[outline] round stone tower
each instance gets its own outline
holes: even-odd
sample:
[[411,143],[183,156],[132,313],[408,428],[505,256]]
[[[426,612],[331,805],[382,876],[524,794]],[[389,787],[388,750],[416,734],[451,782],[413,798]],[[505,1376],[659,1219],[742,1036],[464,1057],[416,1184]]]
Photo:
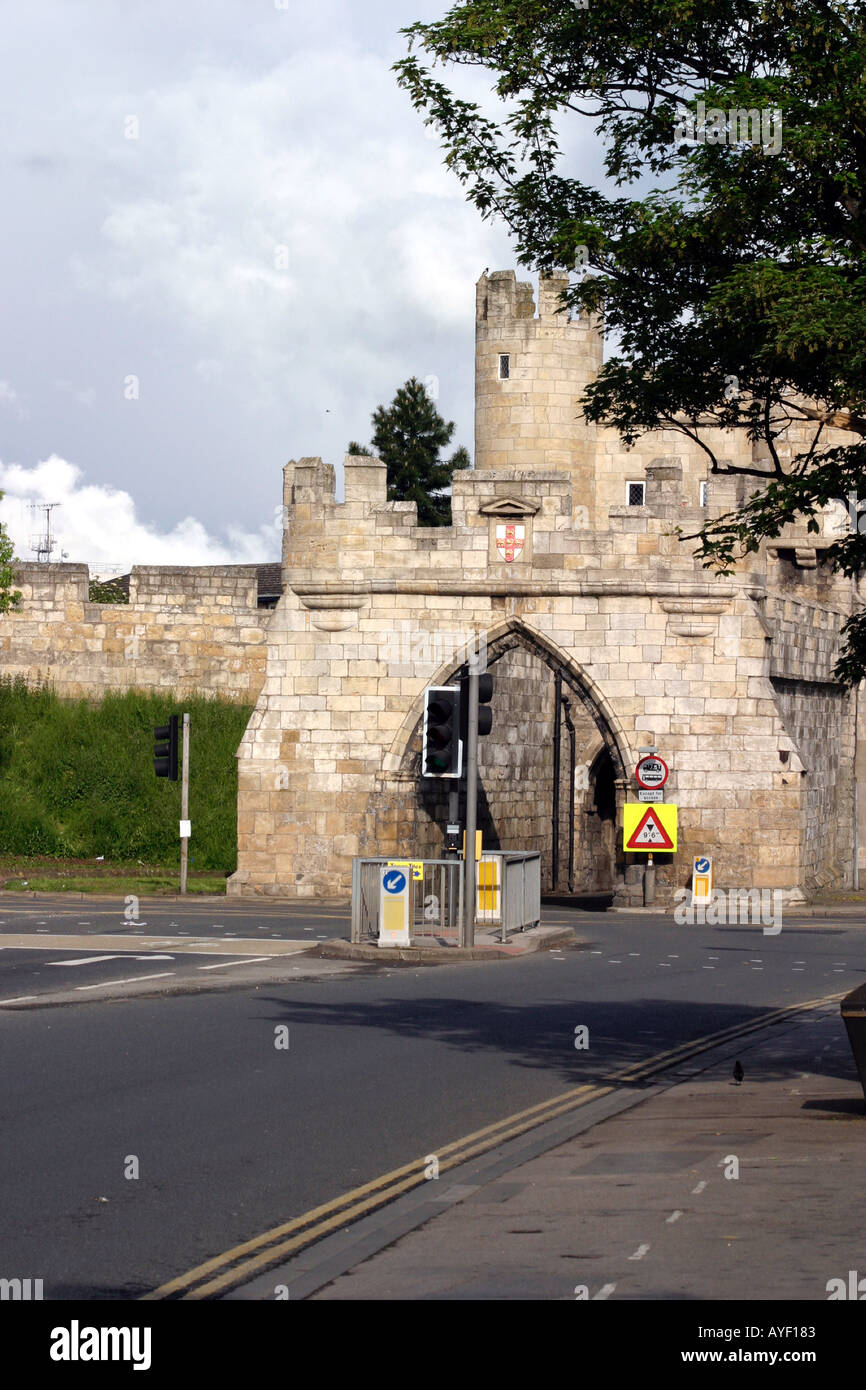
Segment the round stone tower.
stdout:
[[583,314],[577,319],[562,311],[559,293],[568,287],[568,275],[539,277],[539,312],[536,318],[532,284],[517,281],[514,270],[483,274],[476,287],[475,469],[497,470],[529,469],[569,471],[574,475],[575,499],[592,508],[596,428],[583,420],[578,402],[586,385],[596,376],[602,364],[603,336],[599,322]]

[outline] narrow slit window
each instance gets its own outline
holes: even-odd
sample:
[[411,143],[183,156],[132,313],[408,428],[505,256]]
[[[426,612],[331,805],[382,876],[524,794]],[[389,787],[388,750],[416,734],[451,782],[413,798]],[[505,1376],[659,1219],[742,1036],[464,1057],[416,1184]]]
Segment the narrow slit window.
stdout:
[[699,506],[704,509],[707,505],[707,482],[702,480],[699,484]]
[[498,360],[499,364],[498,375],[500,380],[510,379],[510,355],[506,354],[500,354]]
[[645,503],[645,482],[641,481],[626,481],[626,505],[631,506],[643,506]]

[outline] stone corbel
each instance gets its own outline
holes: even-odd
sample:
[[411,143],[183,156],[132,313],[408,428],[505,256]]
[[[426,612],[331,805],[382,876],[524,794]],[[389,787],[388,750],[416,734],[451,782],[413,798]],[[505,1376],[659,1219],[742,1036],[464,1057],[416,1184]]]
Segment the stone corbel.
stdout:
[[718,626],[718,616],[729,609],[729,601],[724,599],[695,598],[661,599],[659,603],[662,610],[671,615],[682,615],[679,621],[669,621],[667,630],[669,634],[694,639],[710,637],[716,633]]
[[298,596],[303,607],[311,613],[311,624],[322,631],[342,631],[358,627],[358,611],[367,603],[367,596],[363,594],[306,594],[300,593]]

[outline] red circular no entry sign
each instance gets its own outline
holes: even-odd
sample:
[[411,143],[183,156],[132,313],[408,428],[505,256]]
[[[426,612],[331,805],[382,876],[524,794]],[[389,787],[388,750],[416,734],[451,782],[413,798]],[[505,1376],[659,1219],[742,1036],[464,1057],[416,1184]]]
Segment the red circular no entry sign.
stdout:
[[656,755],[649,755],[641,758],[636,767],[635,776],[639,786],[647,790],[661,788],[666,782],[669,775],[669,769],[665,761]]

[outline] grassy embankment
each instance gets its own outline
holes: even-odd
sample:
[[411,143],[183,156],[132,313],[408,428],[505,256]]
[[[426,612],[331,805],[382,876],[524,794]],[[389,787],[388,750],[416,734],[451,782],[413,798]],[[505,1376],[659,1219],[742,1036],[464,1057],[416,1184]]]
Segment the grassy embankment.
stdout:
[[178,892],[180,784],[156,777],[153,770],[153,729],[174,714],[190,713],[190,892],[224,892],[226,877],[236,868],[236,820],[237,776],[235,754],[250,715],[251,707],[203,697],[175,701],[170,694],[114,693],[97,702],[60,700],[50,689],[28,690],[22,680],[0,679],[0,884],[8,890],[65,890],[145,894]]

